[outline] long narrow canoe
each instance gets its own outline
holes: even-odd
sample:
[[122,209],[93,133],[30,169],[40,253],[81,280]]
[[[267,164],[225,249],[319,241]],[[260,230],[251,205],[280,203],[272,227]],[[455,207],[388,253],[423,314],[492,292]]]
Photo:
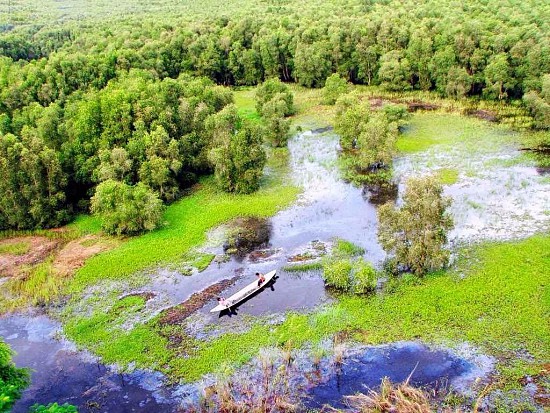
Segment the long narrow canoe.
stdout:
[[259,282],[256,280],[245,287],[225,300],[229,305],[225,305],[219,304],[214,308],[209,311],[213,313],[222,311],[228,309],[242,301],[251,295],[265,287],[273,278],[276,274],[276,270],[274,270],[264,275],[265,280],[259,288],[257,284]]

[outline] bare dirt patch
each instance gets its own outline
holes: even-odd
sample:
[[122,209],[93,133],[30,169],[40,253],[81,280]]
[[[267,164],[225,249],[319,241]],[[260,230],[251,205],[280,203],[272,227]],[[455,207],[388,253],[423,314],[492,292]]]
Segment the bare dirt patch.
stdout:
[[97,254],[113,247],[114,243],[100,238],[95,235],[89,235],[75,240],[74,240],[66,244],[58,253],[53,263],[53,267],[57,274],[61,276],[70,276],[79,268],[84,264],[87,259]]
[[0,276],[7,277],[11,277],[18,276],[22,271],[24,267],[32,266],[42,262],[55,250],[61,245],[62,240],[58,239],[52,239],[41,236],[27,236],[25,237],[18,237],[2,240],[0,241],[0,245],[13,245],[23,243],[28,244],[28,252],[21,254],[14,254],[6,253],[0,254]]

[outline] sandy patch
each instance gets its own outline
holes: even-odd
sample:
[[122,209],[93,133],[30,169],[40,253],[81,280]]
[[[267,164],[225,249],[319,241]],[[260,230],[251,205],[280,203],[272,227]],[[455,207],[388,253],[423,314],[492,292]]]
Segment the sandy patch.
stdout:
[[58,253],[53,263],[54,269],[58,275],[66,277],[72,275],[78,268],[82,267],[87,259],[97,254],[113,247],[113,243],[102,239],[95,235],[89,235],[75,240],[74,240],[66,244]]

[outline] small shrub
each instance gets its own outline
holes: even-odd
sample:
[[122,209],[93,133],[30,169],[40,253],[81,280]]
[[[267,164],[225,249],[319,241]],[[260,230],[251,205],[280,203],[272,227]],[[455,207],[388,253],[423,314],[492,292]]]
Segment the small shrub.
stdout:
[[377,273],[372,264],[362,259],[358,259],[354,264],[353,269],[353,292],[357,294],[364,294],[368,292],[372,291],[376,288],[377,284]]
[[391,103],[383,106],[383,110],[389,122],[394,122],[400,126],[402,126],[411,116],[408,110],[406,105],[402,104],[395,104]]
[[334,105],[339,97],[344,94],[348,93],[349,86],[346,80],[341,77],[338,73],[330,75],[326,80],[325,85],[323,89],[323,104],[330,105]]
[[348,259],[338,259],[334,260],[328,260],[324,263],[323,268],[323,274],[326,284],[331,287],[341,290],[346,291],[350,288],[351,284],[351,280],[352,262]]
[[15,365],[12,360],[13,352],[9,346],[2,341],[0,336],[0,412],[8,412],[15,401],[20,398],[22,390],[28,386],[30,374],[28,370],[15,367]]
[[262,85],[260,85],[256,92],[256,109],[259,114],[263,116],[264,114],[264,106],[270,101],[276,97],[284,101],[284,106],[283,115],[286,116],[292,115],[294,111],[293,95],[288,86],[276,78],[266,80]]
[[97,186],[95,194],[92,198],[91,211],[102,219],[102,229],[109,234],[135,234],[155,229],[160,225],[164,209],[163,203],[154,192],[145,185],[141,183],[131,186],[124,183],[111,180],[107,180]]

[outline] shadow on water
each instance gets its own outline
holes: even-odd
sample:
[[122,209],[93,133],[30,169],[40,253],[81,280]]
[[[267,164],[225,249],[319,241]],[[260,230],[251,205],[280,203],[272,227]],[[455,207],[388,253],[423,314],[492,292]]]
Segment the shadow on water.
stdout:
[[218,318],[222,318],[224,316],[229,316],[229,317],[238,315],[238,311],[241,306],[246,305],[246,303],[257,296],[265,290],[268,289],[273,292],[275,291],[274,286],[280,276],[274,276],[271,280],[259,289],[252,294],[226,310],[221,311]]
[[387,377],[393,382],[403,382],[411,375],[410,383],[415,386],[422,386],[434,388],[461,380],[475,370],[475,366],[470,362],[447,351],[430,349],[423,344],[412,342],[406,342],[386,346],[370,347],[357,352],[345,360],[343,364],[330,375],[327,381],[309,390],[306,406],[310,408],[319,408],[326,404],[339,408],[345,407],[343,397],[361,392],[366,393],[368,389],[377,390],[383,378]]

